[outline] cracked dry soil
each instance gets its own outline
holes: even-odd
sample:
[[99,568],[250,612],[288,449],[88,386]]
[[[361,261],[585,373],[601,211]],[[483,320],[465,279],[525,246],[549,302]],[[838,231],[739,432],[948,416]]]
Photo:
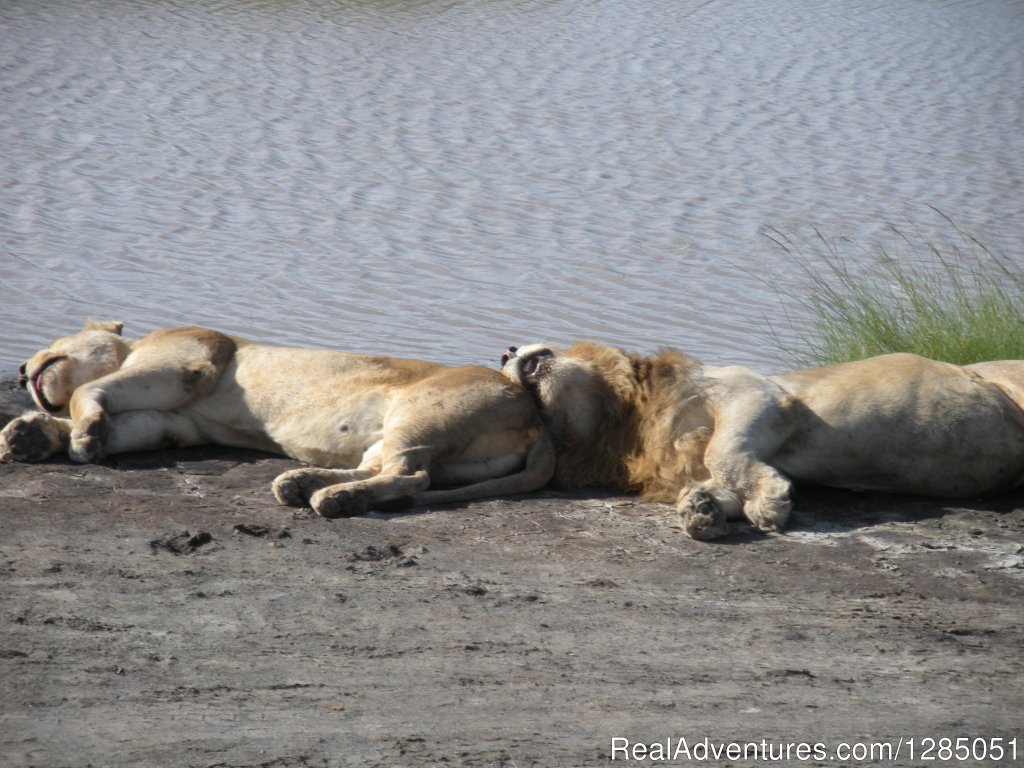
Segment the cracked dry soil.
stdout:
[[[252,452],[195,449],[118,457],[101,465],[80,466],[64,461],[0,465],[0,691],[0,762],[5,766],[268,766],[599,766],[611,763],[613,737],[646,744],[667,739],[839,743],[966,736],[1017,738],[1024,765],[1024,494],[955,502],[802,488],[794,521],[785,535],[760,536],[742,529],[711,545],[685,539],[662,507],[626,497],[546,494],[421,510],[411,514],[332,520],[276,505],[269,489],[273,476],[297,463]],[[0,410],[16,414],[24,401],[6,380]],[[926,765],[903,757],[885,765]],[[813,758],[801,765],[843,765]]]

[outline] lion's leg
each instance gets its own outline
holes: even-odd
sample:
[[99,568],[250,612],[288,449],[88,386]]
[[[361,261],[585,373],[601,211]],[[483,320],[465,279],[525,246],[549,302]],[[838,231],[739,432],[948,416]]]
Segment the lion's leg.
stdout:
[[[173,447],[184,447],[203,444],[205,440],[188,420],[178,414],[153,411],[138,411],[110,416],[106,451],[108,455]],[[40,412],[32,412],[10,422],[0,433],[0,461],[41,461],[55,454],[68,450],[72,432],[72,421]]]
[[383,441],[378,441],[365,451],[358,467],[351,469],[334,469],[314,467],[305,467],[284,472],[274,479],[272,489],[278,502],[288,506],[303,507],[311,504],[311,497],[317,492],[327,487],[353,483],[367,479],[379,473],[381,468],[381,454]]
[[289,506],[302,507],[310,505],[310,499],[317,492],[327,487],[353,483],[372,477],[378,471],[374,469],[331,469],[312,467],[307,467],[288,471],[277,476],[273,482],[272,488],[276,499],[281,504]]
[[459,502],[488,497],[527,493],[540,489],[550,481],[555,469],[556,455],[551,439],[545,430],[539,428],[536,432],[534,441],[528,449],[524,464],[520,470],[516,472],[486,479],[467,485],[436,490],[428,490],[418,495],[414,500],[416,504],[438,504]]
[[411,505],[415,497],[427,489],[430,484],[430,477],[424,469],[408,474],[388,474],[382,473],[362,481],[345,483],[329,486],[314,493],[310,498],[310,504],[315,511],[322,516],[330,518],[357,516],[384,505],[398,501],[407,501]]
[[524,458],[525,463],[518,471],[484,479],[467,485],[428,491],[432,479],[427,469],[433,466],[436,449],[421,444],[392,452],[390,459],[385,459],[373,476],[362,480],[324,487],[310,495],[310,504],[320,514],[326,517],[335,517],[361,515],[371,509],[387,506],[393,508],[432,503],[451,503],[491,496],[523,493],[536,490],[549,481],[553,473],[555,459],[554,448],[546,432],[538,430]]
[[83,463],[100,462],[107,453],[111,430],[111,417],[116,414],[137,411],[172,411],[185,405],[196,397],[195,379],[190,379],[186,372],[173,366],[137,365],[114,373],[83,385],[76,389],[70,402],[70,412],[73,425],[68,453],[72,460]]
[[181,448],[207,444],[206,440],[189,419],[177,413],[158,411],[132,411],[111,416],[109,433],[106,445],[106,454],[110,455],[170,448]]
[[763,531],[778,531],[786,524],[792,507],[791,494],[791,481],[758,457],[775,449],[776,433],[771,433],[772,440],[760,440],[750,439],[744,434],[724,433],[720,436],[716,428],[715,435],[705,451],[705,464],[711,475],[710,483],[723,489],[741,502],[743,513],[751,523]]
[[410,505],[414,496],[426,490],[430,484],[430,478],[426,468],[432,464],[434,450],[418,441],[409,441],[397,428],[389,435],[385,424],[385,438],[369,450],[357,471],[366,471],[368,476],[352,482],[343,482],[323,487],[309,495],[309,503],[318,514],[330,518],[355,516],[364,514],[371,509],[398,500],[407,500]]
[[762,470],[756,484],[756,491],[746,498],[743,509],[747,519],[761,530],[767,532],[780,531],[787,523],[793,506],[792,497],[792,484],[790,480],[767,465],[762,465]]
[[0,462],[9,461],[42,461],[55,454],[65,452],[69,442],[72,426],[70,419],[58,418],[42,412],[30,412],[9,422],[0,433]]
[[[496,494],[522,493],[542,487],[554,473],[554,449],[546,432],[539,425],[533,406],[501,377],[466,369],[443,370],[406,389],[392,404],[384,421],[378,473],[365,479],[321,488],[312,494],[309,502],[318,513],[329,517],[359,515],[371,509],[468,500]],[[435,481],[458,486],[429,491],[433,472]]]
[[705,448],[704,461],[711,478],[693,489],[685,489],[680,496],[679,507],[684,529],[702,539],[722,534],[726,518],[735,515],[738,505],[749,521],[763,531],[779,531],[786,523],[792,507],[790,481],[763,460],[776,451],[789,436],[792,429],[781,403],[769,393],[753,392],[745,399],[734,399],[717,411],[713,436]]
[[742,502],[743,513],[749,521],[763,531],[778,531],[786,524],[792,507],[791,495],[792,485],[787,478],[770,466],[757,458],[757,454],[738,450],[732,445],[709,445],[705,457],[705,463],[711,475],[711,483]]

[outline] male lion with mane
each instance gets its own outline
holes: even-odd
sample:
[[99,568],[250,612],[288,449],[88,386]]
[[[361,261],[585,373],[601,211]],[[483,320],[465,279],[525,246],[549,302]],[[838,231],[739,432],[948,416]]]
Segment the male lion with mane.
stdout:
[[644,357],[590,342],[580,342],[561,353],[541,344],[509,349],[501,359],[504,374],[534,394],[557,450],[556,482],[566,487],[602,486],[621,491],[638,491],[651,500],[676,503],[683,530],[695,539],[713,539],[729,532],[728,519],[744,517],[764,532],[782,529],[792,509],[790,478],[833,487],[959,498],[1008,490],[1024,482],[1024,361],[998,361],[959,366],[901,353],[767,377],[740,366],[708,367],[672,348]]
[[[329,351],[259,345],[212,330],[192,327],[157,330],[134,343],[121,336],[122,324],[88,322],[82,331],[54,342],[23,364],[21,381],[41,410],[15,419],[0,432],[0,460],[41,460],[64,450],[76,462],[100,462],[107,454],[212,444],[281,454],[317,466],[284,472],[273,483],[274,494],[283,505],[306,506],[327,517],[351,516],[390,503],[430,504],[528,492],[546,485],[554,470],[553,447],[529,394],[491,369],[477,366],[452,367],[423,361]],[[455,487],[428,490],[432,484]]]

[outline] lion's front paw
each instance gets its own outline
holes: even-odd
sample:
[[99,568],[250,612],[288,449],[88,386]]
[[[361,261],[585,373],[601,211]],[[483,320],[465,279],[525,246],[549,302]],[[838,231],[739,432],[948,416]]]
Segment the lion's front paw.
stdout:
[[40,412],[27,414],[12,421],[0,432],[0,461],[42,461],[64,448],[60,426],[56,419]]
[[791,488],[791,483],[783,478],[775,478],[762,485],[757,496],[747,502],[744,506],[744,514],[757,528],[764,532],[776,532],[782,530],[788,520],[792,509]]
[[80,463],[98,463],[106,457],[106,448],[110,432],[110,419],[105,413],[85,424],[83,428],[77,426],[72,430],[68,453],[73,461]]
[[681,516],[681,524],[685,533],[697,540],[709,540],[720,537],[729,533],[729,527],[726,512],[711,493],[700,490],[692,493],[679,505],[679,512]]
[[357,483],[337,485],[319,490],[310,497],[310,504],[316,513],[327,518],[351,517],[366,514],[369,510],[371,498],[370,492]]

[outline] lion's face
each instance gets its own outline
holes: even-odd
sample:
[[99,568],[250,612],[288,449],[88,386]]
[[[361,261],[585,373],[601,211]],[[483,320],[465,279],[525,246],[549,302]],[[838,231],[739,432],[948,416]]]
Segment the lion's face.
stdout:
[[607,396],[606,387],[593,362],[584,355],[578,345],[563,353],[541,343],[520,347],[511,347],[502,355],[502,374],[531,392],[538,404],[553,437],[560,441],[587,441],[596,439],[602,423],[602,413]]
[[633,486],[627,460],[637,438],[636,401],[638,383],[631,358],[620,350],[591,342],[578,342],[562,352],[540,344],[508,349],[502,358],[502,371],[505,376],[530,391],[538,405],[557,450],[556,482],[567,488],[601,486],[627,489]]
[[82,331],[59,339],[27,360],[20,368],[20,382],[28,391],[39,408],[51,414],[66,416],[72,393],[78,386],[101,377],[118,369],[129,352],[129,343],[120,334],[121,324],[88,322]]

